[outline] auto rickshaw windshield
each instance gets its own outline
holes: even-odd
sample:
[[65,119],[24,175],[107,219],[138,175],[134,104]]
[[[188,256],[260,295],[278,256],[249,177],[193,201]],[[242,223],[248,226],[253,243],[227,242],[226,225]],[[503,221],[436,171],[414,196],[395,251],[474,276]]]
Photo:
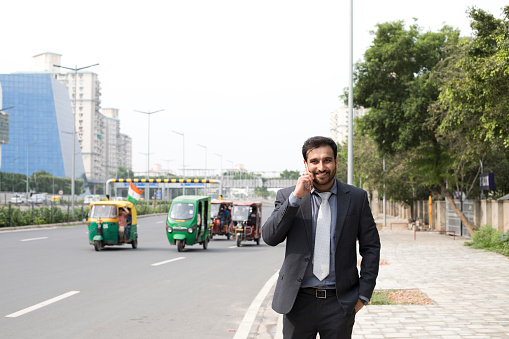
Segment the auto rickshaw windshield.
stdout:
[[170,218],[173,219],[177,219],[188,220],[192,219],[194,215],[195,205],[191,203],[173,203],[171,209],[170,214]]
[[232,220],[239,221],[243,221],[248,219],[250,211],[250,207],[248,206],[235,206],[233,207],[232,216]]
[[217,216],[221,205],[219,204],[211,204],[211,208],[210,217],[213,219]]
[[117,216],[117,210],[116,206],[108,205],[93,205],[89,213],[89,218],[116,218]]

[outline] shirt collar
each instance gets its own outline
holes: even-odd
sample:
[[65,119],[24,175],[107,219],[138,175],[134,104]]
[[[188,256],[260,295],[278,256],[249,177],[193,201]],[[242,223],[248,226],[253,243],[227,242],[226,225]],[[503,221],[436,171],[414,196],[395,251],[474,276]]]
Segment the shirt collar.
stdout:
[[[334,182],[332,187],[329,190],[332,194],[337,195],[337,181],[334,177]],[[311,191],[312,194],[317,194],[318,192],[323,193],[314,188]]]

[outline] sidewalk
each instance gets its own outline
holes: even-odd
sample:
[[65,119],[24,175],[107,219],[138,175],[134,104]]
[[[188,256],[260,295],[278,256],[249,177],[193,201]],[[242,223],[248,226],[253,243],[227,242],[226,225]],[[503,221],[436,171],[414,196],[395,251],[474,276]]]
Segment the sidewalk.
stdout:
[[[380,267],[376,289],[418,289],[436,303],[432,305],[394,305],[380,306],[370,305],[362,309],[357,316],[353,334],[353,339],[398,338],[491,338],[509,338],[509,258],[495,253],[472,249],[463,245],[466,239],[437,233],[417,232],[415,241],[413,232],[402,227],[390,229],[390,223],[403,221],[387,216],[387,227],[380,231],[382,247],[381,258],[388,263]],[[249,338],[265,339],[270,338],[281,338],[280,316],[271,310],[270,305],[273,293],[273,288],[259,313]],[[384,220],[376,219],[380,225]]]

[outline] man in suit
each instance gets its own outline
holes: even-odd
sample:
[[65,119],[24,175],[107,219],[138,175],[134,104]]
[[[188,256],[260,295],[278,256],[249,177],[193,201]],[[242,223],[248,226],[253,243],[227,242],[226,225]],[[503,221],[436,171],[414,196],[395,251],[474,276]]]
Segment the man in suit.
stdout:
[[[368,303],[374,290],[379,267],[380,247],[380,240],[365,191],[356,187],[342,183],[335,178],[338,161],[337,156],[337,145],[332,139],[323,137],[312,137],[305,141],[302,150],[306,171],[298,180],[296,186],[286,188],[278,191],[274,211],[262,228],[263,239],[268,245],[275,246],[286,240],[286,250],[284,262],[280,270],[272,305],[275,311],[284,315],[283,322],[283,330],[284,338],[301,339],[315,338],[318,332],[323,339],[338,338],[351,338],[356,313]],[[358,240],[359,252],[362,257],[360,275],[357,269],[357,257],[356,244]]]

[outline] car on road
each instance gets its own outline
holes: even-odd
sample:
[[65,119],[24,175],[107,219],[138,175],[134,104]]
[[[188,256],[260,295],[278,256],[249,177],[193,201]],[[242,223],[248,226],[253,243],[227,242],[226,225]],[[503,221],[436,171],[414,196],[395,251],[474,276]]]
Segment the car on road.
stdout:
[[89,204],[95,201],[99,201],[95,198],[97,197],[93,195],[86,195],[84,198],[84,202],[85,204]]
[[18,204],[25,203],[26,201],[26,199],[24,195],[16,194],[12,196],[9,201],[11,203]]
[[44,204],[48,202],[48,198],[46,194],[32,194],[32,196],[28,199],[28,203],[40,204]]

